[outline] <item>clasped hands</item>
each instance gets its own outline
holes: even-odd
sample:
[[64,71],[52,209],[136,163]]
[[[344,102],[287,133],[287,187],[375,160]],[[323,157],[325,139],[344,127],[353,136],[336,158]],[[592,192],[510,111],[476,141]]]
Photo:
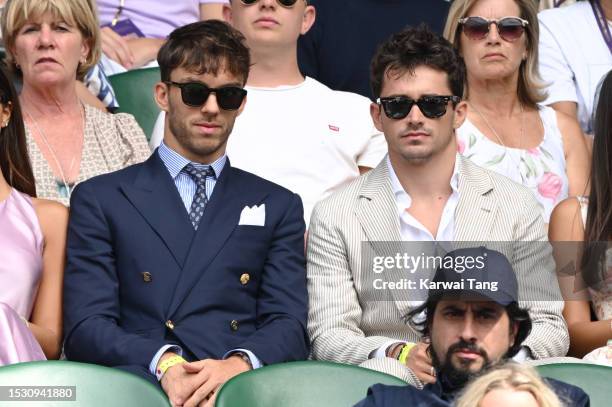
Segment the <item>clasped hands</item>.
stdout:
[[[171,366],[162,377],[161,385],[173,407],[214,407],[217,391],[221,385],[231,378],[243,372],[250,370],[250,365],[239,356],[231,356],[227,359],[221,360],[207,359],[195,362],[178,364]],[[175,355],[171,352],[164,354],[162,359]]]

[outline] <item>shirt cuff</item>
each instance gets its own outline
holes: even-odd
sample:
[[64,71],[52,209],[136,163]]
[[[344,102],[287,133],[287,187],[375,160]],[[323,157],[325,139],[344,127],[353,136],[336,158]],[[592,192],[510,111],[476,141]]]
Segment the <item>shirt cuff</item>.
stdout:
[[165,345],[159,349],[153,358],[149,366],[150,373],[156,376],[156,371],[158,363],[160,359],[164,353],[170,351],[182,356],[183,352],[182,348],[176,345]]
[[524,362],[528,360],[532,360],[533,358],[531,354],[531,352],[528,347],[522,346],[519,351],[512,359],[514,361],[519,363]]
[[387,357],[386,352],[388,347],[394,344],[399,343],[405,343],[405,341],[401,340],[397,339],[399,340],[391,340],[387,342],[386,342],[375,351],[372,357],[373,358],[382,358]]
[[246,349],[238,348],[239,349],[234,349],[229,351],[223,355],[223,359],[226,359],[233,355],[234,353],[241,352],[247,355],[251,364],[252,368],[255,369],[259,368],[263,366],[263,364],[259,358],[253,353],[250,351]]

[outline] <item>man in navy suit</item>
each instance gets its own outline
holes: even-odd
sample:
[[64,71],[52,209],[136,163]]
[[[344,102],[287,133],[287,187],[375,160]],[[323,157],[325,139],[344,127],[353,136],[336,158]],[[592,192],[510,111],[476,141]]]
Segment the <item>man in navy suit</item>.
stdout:
[[307,306],[303,210],[300,198],[286,189],[231,166],[224,150],[235,120],[244,107],[250,59],[242,34],[218,20],[190,24],[174,31],[158,54],[162,81],[155,86],[156,103],[166,112],[164,142],[146,162],[81,183],[72,194],[64,294],[65,330],[65,352],[68,359],[122,368],[160,384],[173,405],[213,405],[216,389],[229,378],[247,370],[269,364],[306,358],[310,350],[306,330]]

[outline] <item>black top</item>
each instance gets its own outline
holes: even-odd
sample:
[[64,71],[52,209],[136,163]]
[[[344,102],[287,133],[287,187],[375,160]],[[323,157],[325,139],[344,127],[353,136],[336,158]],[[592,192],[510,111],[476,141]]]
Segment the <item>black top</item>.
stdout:
[[371,60],[378,46],[393,34],[400,31],[407,26],[416,26],[422,22],[427,23],[431,29],[441,34],[445,23],[450,3],[445,0],[312,0],[309,3],[315,6],[317,13],[315,23],[309,32],[299,40],[298,59],[302,73],[319,81],[333,89],[354,92],[372,98],[369,82],[369,69]]

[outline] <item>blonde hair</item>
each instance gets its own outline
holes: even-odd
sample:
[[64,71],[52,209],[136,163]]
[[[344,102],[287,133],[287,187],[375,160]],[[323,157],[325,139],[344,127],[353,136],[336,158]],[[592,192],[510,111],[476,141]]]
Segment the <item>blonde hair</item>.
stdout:
[[[526,60],[522,62],[519,69],[518,90],[518,97],[522,104],[532,107],[536,107],[536,104],[544,101],[546,97],[545,86],[539,74],[538,68],[539,64],[538,58],[539,38],[539,26],[537,17],[538,7],[535,0],[514,0],[519,7],[520,11],[520,17],[528,21],[528,25],[525,28],[525,33],[527,40],[527,55]],[[454,0],[450,8],[443,34],[445,38],[449,41],[461,52],[460,43],[460,25],[458,20],[465,17],[478,0]],[[464,98],[468,98],[469,88],[466,83]]]
[[0,19],[0,24],[7,54],[8,63],[14,70],[18,70],[12,52],[18,32],[29,20],[39,17],[48,12],[56,18],[63,20],[68,24],[78,28],[89,47],[89,52],[85,62],[78,65],[76,75],[79,79],[83,78],[89,69],[97,64],[101,55],[101,44],[99,26],[95,5],[92,0],[7,0]]
[[472,407],[479,406],[486,395],[491,391],[497,389],[508,389],[527,392],[533,396],[539,407],[562,407],[563,405],[551,388],[546,385],[536,371],[532,367],[511,362],[500,367],[490,370],[469,384],[461,394],[456,403],[456,407]]

